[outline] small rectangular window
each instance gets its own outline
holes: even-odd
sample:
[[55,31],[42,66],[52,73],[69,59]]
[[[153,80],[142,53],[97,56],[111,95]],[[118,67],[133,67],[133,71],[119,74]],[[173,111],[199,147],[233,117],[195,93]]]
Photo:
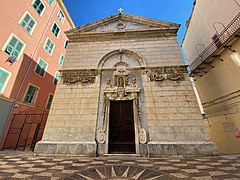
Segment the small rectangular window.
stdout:
[[54,1],[55,0],[53,0],[48,0],[48,2],[51,6]]
[[70,41],[66,40],[64,46],[65,49],[69,48],[68,47],[69,42]]
[[50,55],[52,55],[53,50],[55,45],[51,40],[50,38],[47,38],[47,40],[44,47],[45,51]]
[[40,58],[37,65],[36,64],[35,72],[41,76],[43,77],[45,74],[47,67],[47,63],[43,60]]
[[50,93],[46,107],[46,109],[50,109],[52,103],[53,97],[52,93],[51,95]]
[[35,24],[36,24],[32,17],[27,13],[26,14],[20,23],[20,25],[25,29],[26,33],[27,31],[30,35],[33,29]]
[[9,73],[5,71],[2,69],[0,69],[0,93],[2,93],[7,82],[9,77]]
[[55,73],[54,82],[53,82],[56,86],[57,84],[59,79],[60,73],[58,71]]
[[61,67],[63,65],[64,61],[65,58],[63,54],[60,56],[60,58],[59,63]]
[[33,4],[32,5],[39,15],[41,15],[45,7],[41,0],[35,0]]
[[60,29],[56,23],[54,23],[52,29],[51,28],[52,33],[56,36],[54,37],[58,37],[60,30]]
[[24,102],[27,103],[33,103],[36,95],[37,91],[38,88],[32,85],[29,85],[27,92],[24,98]]
[[60,10],[57,15],[57,16],[61,23],[63,23],[64,19],[64,15],[62,11]]
[[18,38],[13,35],[11,38],[4,51],[8,54],[13,57],[18,58],[19,55],[24,45]]

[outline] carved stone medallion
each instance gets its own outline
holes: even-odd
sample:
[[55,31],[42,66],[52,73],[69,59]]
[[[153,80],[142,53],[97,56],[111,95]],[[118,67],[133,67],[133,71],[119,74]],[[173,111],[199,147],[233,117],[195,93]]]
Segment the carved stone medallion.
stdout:
[[146,130],[142,127],[140,127],[139,130],[139,142],[142,144],[146,144],[147,142],[147,135]]
[[99,129],[97,131],[96,139],[98,143],[103,144],[105,143],[106,139],[106,135],[105,131],[107,130]]

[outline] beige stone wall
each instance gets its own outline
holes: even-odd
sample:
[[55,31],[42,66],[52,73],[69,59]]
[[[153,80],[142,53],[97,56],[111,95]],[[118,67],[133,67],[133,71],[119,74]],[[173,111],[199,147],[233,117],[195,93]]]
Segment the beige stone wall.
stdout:
[[[214,100],[223,96],[228,95],[240,89],[240,81],[239,77],[240,73],[240,53],[238,59],[234,60],[231,56],[237,53],[235,53],[229,50],[225,50],[221,55],[221,59],[225,60],[223,61],[219,61],[218,59],[214,59],[211,64],[215,67],[214,68],[206,67],[208,72],[206,73],[202,73],[203,77],[197,77],[196,75],[197,81],[195,82],[203,104]],[[240,41],[236,41],[238,42],[234,43],[232,49],[233,49],[237,52],[240,52]]]
[[[201,66],[205,72],[203,72],[199,67],[195,72],[200,72],[194,76],[197,89],[205,112],[208,118],[207,121],[207,127],[208,133],[211,138],[216,144],[220,153],[240,153],[239,139],[235,137],[238,133],[237,129],[240,129],[240,118],[239,114],[240,98],[240,82],[239,78],[240,72],[240,40],[231,36],[232,40],[225,44],[224,45],[230,46],[230,49],[222,47],[219,48],[217,54],[220,58],[209,58],[211,64]],[[193,12],[185,38],[182,45],[187,58],[191,63],[198,55],[196,49],[201,53],[204,49],[202,45],[206,47],[212,42],[212,37],[216,32],[220,33],[236,16],[239,12],[239,1],[234,1],[213,0],[210,4],[205,0],[197,1],[197,2]],[[232,27],[236,28],[237,22]],[[200,58],[199,60],[205,60]]]
[[176,82],[177,81],[168,81],[168,80],[160,82],[149,82],[148,77],[143,77],[143,83],[145,94],[145,102],[146,106],[145,108],[146,114],[149,130],[150,141],[155,142],[171,142],[176,141],[173,143],[179,142],[183,142],[187,143],[192,142],[196,143],[200,141],[205,142],[203,141],[209,142],[209,141],[205,133],[205,129],[198,104],[193,90],[192,85],[187,74],[185,74],[185,80]]
[[[216,59],[212,62],[213,68],[208,67],[208,72],[201,77],[197,77],[195,82],[206,114],[208,118],[207,129],[208,133],[211,138],[216,144],[220,153],[239,153],[240,149],[239,138],[235,138],[238,133],[237,129],[240,129],[240,88],[240,82],[239,78],[240,70],[240,57],[239,53],[235,53],[229,50],[225,50],[221,55],[221,58],[225,61],[220,61]],[[238,41],[233,44],[232,49],[236,50],[236,52],[240,52],[240,41]]]
[[68,85],[60,83],[57,87],[52,106],[46,126],[46,127],[42,141],[59,142],[78,142],[95,143],[95,132],[97,115],[98,107],[98,100],[99,92],[100,78],[97,76],[95,84],[89,84],[83,85],[79,83],[75,84]]
[[235,109],[237,106],[240,107],[240,103],[238,103],[235,107],[231,107],[229,110],[233,112],[231,114],[221,115],[220,114],[216,116],[208,118],[207,122],[206,123],[207,127],[207,131],[210,137],[216,144],[219,152],[222,153],[239,153],[240,145],[240,139],[235,136],[239,134],[240,133],[235,129],[240,127],[240,109]]
[[98,64],[103,56],[112,51],[120,49],[127,49],[135,52],[141,55],[146,61],[147,66],[164,66],[179,65],[183,65],[184,63],[176,37],[166,37],[168,38],[160,37],[156,37],[154,38],[140,38],[133,40],[117,40],[98,42],[86,42],[74,43],[70,44],[63,67],[64,70],[68,69],[97,68]]
[[[239,8],[240,8],[234,0],[211,0],[211,2],[208,0],[197,0],[194,9],[190,23],[185,36],[185,39],[182,44],[185,54],[190,63],[196,59],[198,55],[196,47],[200,53],[205,49],[200,45],[196,44],[201,44],[207,47],[212,41],[212,37],[216,32],[220,33],[224,29],[223,25],[227,26],[232,19],[239,13]],[[239,3],[240,4],[239,0],[235,0]],[[213,24],[215,24],[215,29],[213,25]]]

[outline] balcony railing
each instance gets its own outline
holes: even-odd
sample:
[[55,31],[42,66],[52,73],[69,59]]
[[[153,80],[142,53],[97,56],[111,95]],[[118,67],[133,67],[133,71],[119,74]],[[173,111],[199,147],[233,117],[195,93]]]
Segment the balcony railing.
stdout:
[[[190,68],[191,72],[192,72],[204,62],[209,57],[218,49],[227,41],[231,38],[234,33],[240,29],[240,14],[239,12],[236,16],[226,27],[218,36],[215,40],[213,40],[199,56],[191,63]],[[217,43],[216,41],[217,39]],[[219,45],[220,43],[220,47]]]

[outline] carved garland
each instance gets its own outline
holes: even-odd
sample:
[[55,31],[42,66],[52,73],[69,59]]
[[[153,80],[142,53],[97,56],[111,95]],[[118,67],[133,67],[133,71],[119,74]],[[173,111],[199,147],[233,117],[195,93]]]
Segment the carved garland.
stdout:
[[98,74],[98,72],[99,71],[91,69],[93,70],[85,69],[87,70],[63,70],[61,76],[63,80],[63,84],[73,84],[79,82],[84,84],[88,83],[93,84],[91,83],[95,83],[95,79]]
[[150,81],[158,81],[169,80],[173,81],[184,80],[184,73],[188,73],[187,72],[186,66],[180,66],[176,67],[160,67],[151,69],[149,73],[148,71],[148,75],[150,79]]

